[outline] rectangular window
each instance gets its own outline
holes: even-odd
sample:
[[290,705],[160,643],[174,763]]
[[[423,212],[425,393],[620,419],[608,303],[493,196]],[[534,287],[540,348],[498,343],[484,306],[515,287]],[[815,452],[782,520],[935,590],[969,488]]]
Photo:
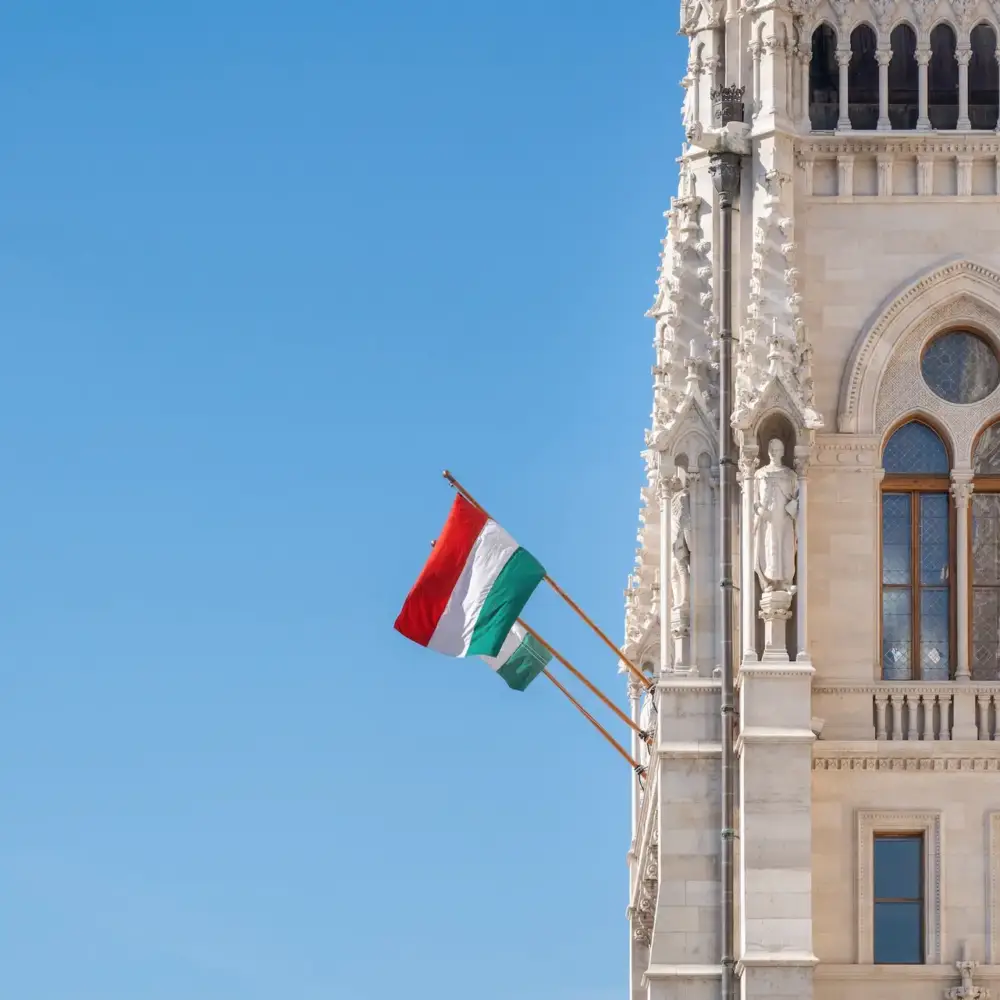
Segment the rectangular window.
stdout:
[[924,835],[920,834],[875,834],[873,844],[873,956],[875,964],[922,964],[925,960]]
[[886,680],[947,680],[951,674],[951,523],[949,499],[947,492],[883,492],[882,501],[882,673]]

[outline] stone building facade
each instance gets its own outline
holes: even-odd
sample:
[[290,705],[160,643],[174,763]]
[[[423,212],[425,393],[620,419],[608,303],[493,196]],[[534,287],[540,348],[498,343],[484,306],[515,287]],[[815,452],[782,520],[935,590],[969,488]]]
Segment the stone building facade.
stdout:
[[[741,490],[732,519],[735,578],[736,797],[735,970],[739,997],[793,1000],[1000,1000],[1000,150],[999,0],[685,0],[680,23],[689,41],[679,193],[671,199],[655,303],[654,399],[635,564],[626,593],[626,653],[658,682],[650,697],[629,686],[632,713],[654,735],[650,748],[635,743],[648,773],[634,783],[628,914],[632,1000],[699,1000],[721,996],[721,829],[719,402],[720,201],[710,174],[710,151],[724,141],[745,154],[733,225],[734,434]],[[743,87],[744,121],[720,126],[712,97],[723,84]]]

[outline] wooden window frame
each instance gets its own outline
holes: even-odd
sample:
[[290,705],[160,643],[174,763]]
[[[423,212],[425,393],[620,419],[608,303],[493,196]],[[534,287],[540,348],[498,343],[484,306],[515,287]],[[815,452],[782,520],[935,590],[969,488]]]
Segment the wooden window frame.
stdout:
[[[878,557],[879,593],[879,673],[884,672],[884,651],[882,643],[884,595],[886,590],[910,590],[911,617],[910,656],[910,681],[922,681],[922,658],[920,654],[920,594],[923,589],[934,589],[920,583],[919,539],[920,529],[920,494],[945,494],[948,504],[948,523],[949,545],[948,574],[949,640],[948,644],[949,680],[955,677],[957,644],[956,627],[957,622],[956,563],[956,513],[950,494],[951,480],[948,474],[929,474],[919,475],[886,473],[882,480],[879,499],[879,550]],[[910,582],[909,586],[885,584],[883,573],[884,543],[882,533],[884,498],[886,494],[909,495],[911,507]],[[970,588],[970,644],[972,605]],[[1000,491],[1000,477],[996,477],[998,491]],[[886,438],[888,442],[898,427]],[[971,556],[971,532],[969,543]]]
[[[874,832],[872,837],[873,853],[873,886],[876,874],[874,870],[875,845],[881,840],[915,839],[919,841],[920,849],[920,859],[918,868],[919,888],[917,897],[881,898],[872,893],[873,963],[884,965],[901,965],[926,964],[927,956],[927,895],[926,888],[927,842],[925,830]],[[920,916],[919,937],[919,959],[917,963],[878,963],[875,958],[874,950],[875,946],[874,937],[875,914],[879,904],[918,903]]]

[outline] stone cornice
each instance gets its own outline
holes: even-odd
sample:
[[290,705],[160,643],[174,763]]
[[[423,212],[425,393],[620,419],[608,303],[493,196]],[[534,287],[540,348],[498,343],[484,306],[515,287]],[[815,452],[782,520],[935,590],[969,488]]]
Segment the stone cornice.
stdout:
[[[955,965],[949,965],[846,965],[821,963],[814,971],[815,978],[826,980],[868,981],[895,984],[901,981],[911,982],[924,981],[936,982],[945,980],[952,981],[956,978]],[[986,979],[1000,978],[1000,965],[979,965],[976,970],[976,977]]]
[[814,442],[812,458],[814,465],[826,469],[835,469],[854,472],[873,471],[879,467],[881,440],[877,436],[832,433],[830,434],[817,434]]
[[[925,773],[930,772],[1000,772],[1000,746],[990,741],[959,742],[939,741],[918,741],[913,745],[923,752],[916,752],[906,747],[906,741],[876,744],[881,748],[878,752],[836,749],[831,754],[829,745],[819,741],[814,747],[812,766],[813,771],[881,771]],[[841,746],[855,746],[859,744],[841,744]]]
[[796,156],[798,164],[812,159],[834,157],[838,155],[879,154],[914,155],[944,155],[979,154],[987,156],[1000,154],[1000,134],[981,132],[962,134],[952,132],[947,135],[909,135],[872,134],[815,136],[798,141]]

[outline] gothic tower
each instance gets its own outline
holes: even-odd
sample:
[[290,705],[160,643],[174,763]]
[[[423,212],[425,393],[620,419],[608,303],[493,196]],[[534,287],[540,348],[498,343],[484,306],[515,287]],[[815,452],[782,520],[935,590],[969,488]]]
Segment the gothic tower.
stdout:
[[[1000,0],[684,0],[680,27],[688,42],[679,190],[670,203],[655,301],[654,385],[636,561],[626,594],[626,654],[657,679],[652,697],[629,687],[632,713],[656,734],[634,786],[628,910],[631,1000],[888,1000],[904,996],[941,1000],[1000,1000],[1000,71]],[[731,552],[731,585],[720,585]]]

